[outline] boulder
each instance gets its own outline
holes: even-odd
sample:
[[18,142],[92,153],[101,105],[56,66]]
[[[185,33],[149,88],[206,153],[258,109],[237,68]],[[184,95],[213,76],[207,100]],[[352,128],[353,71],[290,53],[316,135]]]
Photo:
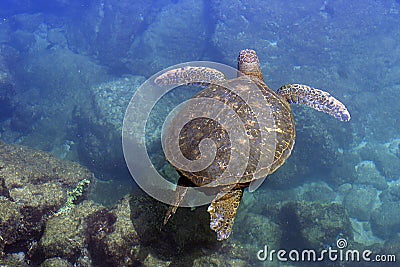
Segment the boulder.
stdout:
[[372,210],[375,205],[377,201],[377,195],[378,193],[376,189],[371,186],[353,186],[353,188],[346,194],[344,198],[343,203],[350,216],[359,220],[364,221],[369,220]]
[[203,1],[189,0],[183,0],[176,3],[172,2],[162,8],[157,14],[153,21],[147,27],[139,38],[134,39],[129,51],[126,60],[126,66],[134,73],[146,76],[149,76],[169,66],[187,61],[201,60],[205,50],[205,47],[208,42],[206,34],[207,30],[207,21],[204,19],[205,5]]

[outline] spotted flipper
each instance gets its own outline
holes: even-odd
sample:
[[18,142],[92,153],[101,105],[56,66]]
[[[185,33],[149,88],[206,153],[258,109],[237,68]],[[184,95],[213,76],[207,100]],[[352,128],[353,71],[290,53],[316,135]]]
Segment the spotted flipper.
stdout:
[[208,208],[208,212],[210,213],[210,228],[217,233],[217,240],[221,241],[228,238],[230,236],[236,213],[241,199],[243,194],[243,188],[234,189],[227,192],[225,191],[220,192]]
[[198,85],[206,85],[213,82],[221,81],[225,81],[225,75],[221,72],[215,69],[204,67],[187,66],[185,67],[170,70],[162,74],[155,79],[155,83],[158,85],[187,85],[191,84]]
[[289,84],[285,85],[278,89],[277,93],[282,96],[290,103],[305,105],[326,113],[342,121],[349,121],[351,117],[349,112],[343,103],[342,103],[327,92],[304,85],[296,84]]

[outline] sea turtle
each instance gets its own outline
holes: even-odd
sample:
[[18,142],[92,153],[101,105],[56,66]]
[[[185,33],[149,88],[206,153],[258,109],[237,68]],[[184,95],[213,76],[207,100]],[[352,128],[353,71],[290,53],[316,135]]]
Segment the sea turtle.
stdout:
[[[218,241],[227,239],[230,235],[236,212],[243,194],[243,190],[254,180],[260,178],[256,165],[266,152],[260,149],[265,143],[265,137],[260,136],[260,127],[258,119],[246,101],[235,92],[246,91],[250,82],[254,84],[262,94],[259,103],[270,109],[274,122],[274,126],[264,130],[274,135],[275,142],[272,153],[272,160],[267,169],[262,170],[264,177],[278,169],[290,155],[295,141],[295,129],[294,120],[290,104],[301,104],[329,114],[342,121],[350,121],[350,115],[347,109],[343,104],[328,93],[305,85],[293,84],[284,85],[275,92],[266,85],[263,78],[258,57],[254,50],[246,49],[240,52],[237,60],[238,64],[238,75],[235,79],[226,80],[223,73],[215,69],[206,67],[188,66],[167,71],[156,78],[155,83],[159,85],[199,84],[208,86],[193,98],[205,97],[220,101],[232,108],[240,118],[249,137],[249,157],[247,166],[243,175],[232,180],[226,179],[219,181],[222,173],[227,170],[232,144],[228,134],[219,123],[214,120],[205,118],[196,118],[184,125],[179,134],[179,147],[183,155],[190,160],[199,159],[201,141],[206,138],[213,140],[216,145],[216,151],[212,163],[205,169],[193,172],[187,171],[178,166],[174,166],[180,175],[177,185],[188,186],[203,186],[211,183],[219,192],[208,208],[211,217],[210,222],[210,228],[216,232]],[[164,225],[178,207],[187,192],[182,186],[176,193],[175,201],[167,213],[164,220]],[[166,135],[175,127],[173,119],[170,125],[166,130]],[[168,156],[167,161],[173,162]],[[228,88],[234,88],[233,92]],[[179,117],[180,113],[174,116]]]

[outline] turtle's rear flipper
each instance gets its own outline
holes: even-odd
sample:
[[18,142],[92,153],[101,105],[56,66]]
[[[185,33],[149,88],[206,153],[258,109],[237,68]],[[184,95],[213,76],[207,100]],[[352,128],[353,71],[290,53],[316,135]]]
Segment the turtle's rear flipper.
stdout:
[[178,185],[181,186],[176,188],[175,196],[173,205],[170,206],[165,216],[164,221],[164,225],[166,224],[171,216],[176,213],[176,211],[186,194],[188,189],[188,187],[192,187],[196,186],[189,180],[184,176],[182,174],[178,180]]
[[327,92],[304,85],[296,84],[289,84],[285,85],[278,89],[277,93],[285,98],[289,103],[300,104],[308,106],[320,111],[324,112],[342,121],[350,121],[350,115],[345,105],[331,95]]
[[217,233],[217,240],[221,241],[228,238],[231,232],[237,210],[241,199],[243,194],[243,188],[229,190],[232,187],[229,187],[227,192],[227,190],[222,190],[212,202],[208,209],[209,214],[210,212],[210,228]]

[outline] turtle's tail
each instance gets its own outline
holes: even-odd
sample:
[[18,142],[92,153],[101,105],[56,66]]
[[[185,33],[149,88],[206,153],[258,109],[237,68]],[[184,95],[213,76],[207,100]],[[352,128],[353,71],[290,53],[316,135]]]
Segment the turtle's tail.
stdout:
[[349,121],[351,117],[349,112],[343,103],[338,100],[327,92],[304,85],[296,84],[289,84],[285,85],[278,89],[277,93],[286,99],[290,103],[305,105],[326,113],[342,121]]

